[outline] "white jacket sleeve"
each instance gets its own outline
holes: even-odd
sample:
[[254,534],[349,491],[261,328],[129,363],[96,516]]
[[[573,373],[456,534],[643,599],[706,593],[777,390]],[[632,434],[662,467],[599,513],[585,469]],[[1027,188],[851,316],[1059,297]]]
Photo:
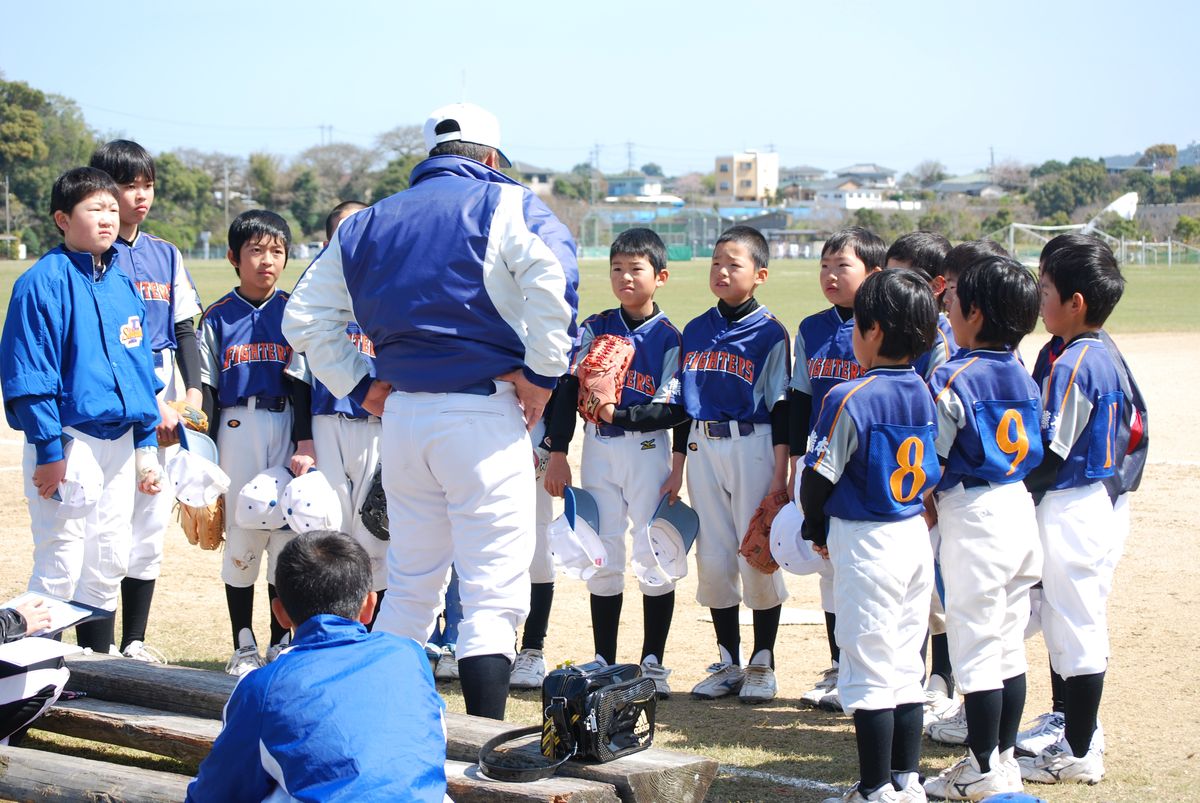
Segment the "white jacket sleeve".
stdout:
[[302,275],[291,295],[284,312],[283,334],[295,351],[305,353],[311,373],[338,397],[346,397],[371,370],[371,366],[346,335],[346,322],[353,319],[352,301],[343,274],[339,237],[336,231],[332,241]]

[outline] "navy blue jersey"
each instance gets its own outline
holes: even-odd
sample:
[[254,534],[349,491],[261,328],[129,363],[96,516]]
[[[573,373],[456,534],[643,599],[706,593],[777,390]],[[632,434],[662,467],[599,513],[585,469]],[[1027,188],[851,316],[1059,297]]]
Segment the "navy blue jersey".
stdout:
[[[366,418],[372,415],[349,397],[338,398],[322,383],[317,378],[311,377],[312,392],[311,409],[313,415],[327,415],[338,414],[353,418]],[[369,361],[372,367],[371,376],[375,376],[374,370],[375,352],[373,343],[355,322],[348,322],[346,328],[347,337],[354,343],[361,355]]]
[[176,322],[197,316],[201,310],[198,294],[190,277],[183,265],[180,253],[173,244],[148,234],[140,233],[131,244],[119,238],[115,244],[120,256],[122,268],[129,274],[145,303],[146,312],[144,329],[154,351],[177,348],[174,329]]
[[933,346],[928,351],[917,357],[913,364],[914,370],[928,382],[931,378],[935,370],[957,355],[959,348],[954,339],[952,328],[945,313],[939,313]]
[[771,407],[787,396],[790,361],[787,329],[765,307],[759,306],[742,318],[729,323],[715,306],[687,324],[682,335],[683,355],[681,382],[685,410],[692,419],[702,421],[739,421],[751,423],[769,423]]
[[940,473],[935,441],[937,431],[935,406],[925,383],[910,366],[874,368],[857,379],[838,384],[827,393],[814,434],[814,441],[805,457],[805,465],[836,485],[824,508],[828,516],[861,521],[897,521],[921,514],[924,508],[922,493],[937,483]]
[[162,386],[154,372],[153,355],[142,323],[146,307],[128,276],[119,269],[120,256],[112,248],[105,256],[111,260],[105,272],[94,271],[92,254],[68,251],[60,246],[47,253],[17,279],[14,285],[0,343],[0,375],[8,424],[37,447],[39,464],[62,459],[61,436],[63,427],[73,427],[94,437],[112,441],[133,427],[136,447],[156,445],[154,428],[160,418],[155,395]]
[[1098,333],[1088,333],[1070,342],[1052,363],[1043,383],[1043,411],[1041,434],[1044,444],[1064,460],[1051,490],[1079,487],[1111,477],[1122,458],[1117,440],[1125,414],[1125,401],[1120,379],[1111,357]]
[[630,331],[619,309],[612,309],[591,316],[580,326],[571,358],[571,373],[577,373],[579,364],[587,354],[595,338],[607,334],[623,337],[634,345],[634,355],[627,371],[620,402],[616,409],[652,403],[679,403],[679,385],[680,359],[682,338],[679,332],[661,311]]
[[256,308],[235,291],[231,291],[207,309],[201,321],[199,344],[202,382],[217,389],[218,406],[222,408],[243,404],[252,396],[283,397],[289,393],[285,371],[291,359],[292,349],[283,336],[281,326],[283,311],[288,299],[287,292],[276,290],[272,297]]
[[848,380],[860,377],[864,373],[854,357],[852,342],[854,318],[842,321],[836,308],[831,308],[807,317],[800,323],[795,340],[795,364],[792,372],[791,387],[812,397],[811,415],[808,424],[810,433],[815,427],[826,395],[832,387]]
[[1041,462],[1043,453],[1039,429],[1042,411],[1038,386],[1009,351],[980,349],[967,351],[934,371],[929,385],[935,399],[938,427],[937,452],[946,462],[938,490],[944,490],[970,479],[1006,484],[1020,481]]

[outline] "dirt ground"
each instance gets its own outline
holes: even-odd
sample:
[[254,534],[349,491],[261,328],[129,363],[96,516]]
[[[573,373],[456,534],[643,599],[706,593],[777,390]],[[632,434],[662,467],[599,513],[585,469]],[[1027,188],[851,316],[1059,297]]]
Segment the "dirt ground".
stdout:
[[[1200,681],[1195,652],[1200,645],[1200,618],[1194,615],[1200,556],[1196,511],[1200,498],[1200,413],[1194,403],[1200,392],[1200,334],[1141,334],[1119,339],[1148,399],[1151,416],[1151,464],[1133,504],[1133,530],[1110,603],[1113,656],[1107,677],[1102,715],[1107,738],[1107,778],[1099,787],[1026,787],[1048,801],[1127,801],[1200,799]],[[773,704],[750,708],[733,703],[696,703],[685,695],[716,656],[711,627],[694,601],[695,581],[694,574],[681,582],[672,632],[664,663],[674,669],[671,685],[679,694],[659,708],[658,744],[713,755],[723,766],[710,798],[716,800],[821,800],[833,785],[846,785],[855,775],[853,735],[846,717],[801,708],[796,702],[828,662],[823,625],[799,623],[781,628],[777,660],[780,695]],[[215,668],[222,666],[231,649],[217,554],[199,552],[171,528],[147,640],[178,663]],[[20,467],[21,434],[0,426],[0,593],[5,599],[25,589],[32,555]],[[559,579],[547,645],[547,663],[590,658],[591,644],[586,591],[581,583]],[[1027,717],[1048,709],[1049,695],[1044,646],[1038,637],[1027,644],[1031,667]],[[815,579],[788,576],[790,618],[816,623],[819,603]],[[620,657],[634,661],[640,642],[640,600],[631,583],[622,619]],[[537,695],[523,693],[511,699],[509,720],[537,721]],[[952,762],[959,752],[925,742],[923,769],[933,773]],[[266,590],[261,587],[256,615],[258,638],[266,642]],[[449,707],[462,710],[456,685],[443,686]]]

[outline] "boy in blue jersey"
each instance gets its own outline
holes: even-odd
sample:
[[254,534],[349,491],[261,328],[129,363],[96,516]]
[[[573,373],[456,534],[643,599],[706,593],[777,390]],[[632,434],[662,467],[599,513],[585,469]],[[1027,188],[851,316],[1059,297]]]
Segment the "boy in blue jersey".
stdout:
[[[708,668],[709,675],[691,690],[695,699],[713,699],[736,693],[742,703],[761,703],[775,698],[774,650],[782,604],[788,595],[780,572],[765,574],[750,566],[738,550],[750,520],[765,496],[786,490],[788,463],[788,425],[789,339],[785,326],[754,298],[754,290],[767,279],[768,247],[762,234],[750,226],[735,226],[723,232],[714,249],[710,271],[710,288],[719,301],[716,306],[691,321],[684,329],[681,383],[685,411],[694,422],[689,440],[688,496],[701,522],[696,547],[699,580],[696,600],[711,610],[718,649],[718,661]],[[753,612],[754,645],[749,665],[742,668],[739,610],[742,600]]]
[[411,640],[365,629],[376,608],[369,558],[359,544],[344,534],[318,531],[297,535],[279,554],[277,571],[279,597],[271,602],[278,619],[296,628],[294,642],[269,666],[246,676],[235,688],[225,708],[223,727],[188,790],[187,801],[254,802],[269,800],[443,801],[445,793],[445,742],[442,701],[437,694],[421,647]]
[[1030,609],[1029,592],[1041,575],[1041,551],[1033,502],[1022,480],[1041,460],[1041,443],[1034,430],[1042,416],[1038,387],[1012,353],[1036,324],[1039,301],[1037,282],[1025,267],[1010,259],[987,255],[972,263],[950,283],[948,317],[963,352],[935,370],[930,384],[938,414],[938,453],[945,469],[935,492],[941,536],[940,554],[950,655],[964,700],[969,755],[924,785],[928,796],[951,800],[979,800],[994,794],[1023,790],[1014,752],[1025,696],[1027,666],[1023,640]]
[[[21,275],[14,285],[0,344],[0,376],[9,426],[26,434],[23,464],[34,546],[34,565],[29,589],[115,612],[120,583],[125,574],[131,544],[132,485],[143,494],[157,494],[160,479],[155,428],[159,421],[155,395],[161,386],[155,375],[149,335],[144,330],[145,306],[132,281],[119,268],[121,257],[113,245],[119,230],[118,189],[106,172],[79,167],[60,176],[53,187],[50,211],[65,240]],[[114,638],[114,618],[109,616],[77,626],[77,644],[107,654]],[[85,478],[88,465],[99,467]],[[71,503],[82,494],[83,504]]]
[[853,802],[925,799],[917,771],[921,738],[924,665],[919,651],[925,636],[933,578],[931,549],[925,523],[923,493],[937,482],[940,471],[935,450],[936,412],[926,385],[911,367],[912,360],[929,349],[936,329],[937,307],[928,283],[909,271],[885,271],[868,276],[854,299],[853,351],[864,375],[833,387],[825,398],[802,475],[799,500],[805,515],[802,533],[832,563],[837,604],[836,640],[840,650],[838,693],[845,710],[853,715],[859,758],[859,782],[839,800]]
[[[878,237],[862,227],[851,227],[835,233],[823,246],[819,279],[824,296],[832,306],[803,320],[797,330],[794,349],[795,359],[789,391],[790,471],[789,493],[795,498],[799,494],[800,460],[807,450],[825,396],[832,387],[861,375],[862,369],[855,360],[852,346],[853,306],[856,292],[868,275],[883,268],[886,258],[886,244]],[[839,652],[834,635],[836,624],[833,596],[833,568],[827,564],[821,569],[819,582],[831,663],[813,687],[800,696],[803,703],[834,711],[842,710],[837,691]]]
[[[202,404],[199,355],[193,319],[201,312],[198,294],[175,245],[141,231],[155,197],[155,167],[151,155],[135,141],[115,140],[100,147],[91,157],[90,166],[107,172],[117,184],[121,221],[116,246],[120,253],[122,268],[133,280],[146,305],[145,331],[154,353],[156,373],[164,388],[158,393],[160,462],[167,461],[163,450],[177,440],[178,413],[166,403],[177,398],[175,371],[177,362],[186,390],[184,399],[198,409]],[[147,495],[134,493],[133,542],[126,575],[121,584],[122,631],[120,649],[125,656],[149,662],[162,660],[144,642],[156,580],[160,573],[164,534],[171,515],[172,494]]]
[[[655,232],[641,227],[622,231],[610,248],[610,284],[621,306],[592,315],[581,324],[572,357],[572,373],[564,377],[557,392],[564,402],[555,406],[552,431],[573,433],[579,384],[577,370],[597,337],[611,334],[631,341],[635,352],[626,374],[619,405],[607,404],[596,411],[597,423],[586,423],[581,469],[583,486],[597,502],[601,537],[609,562],[588,579],[595,654],[608,664],[615,663],[626,566],[625,532],[630,525],[635,539],[645,532],[664,493],[676,500],[681,487],[687,430],[677,436],[673,452],[669,442],[669,430],[687,420],[679,394],[680,334],[654,301],[654,295],[668,280],[666,247]],[[642,582],[643,640],[640,657],[643,675],[653,678],[660,698],[669,697],[668,671],[661,664],[674,609],[674,584],[650,585]],[[548,490],[559,496],[570,478],[564,452],[551,450],[545,483]]]
[[945,313],[946,305],[944,297],[947,280],[944,274],[944,260],[951,247],[950,243],[943,235],[930,231],[919,230],[901,236],[889,246],[884,265],[885,269],[901,268],[915,271],[930,284],[939,308],[938,331],[932,348],[914,361],[913,367],[927,382],[937,367],[953,357],[957,349],[950,324]]
[[[259,473],[284,465],[297,477],[314,465],[309,385],[286,374],[293,352],[282,333],[281,323],[288,294],[275,288],[286,263],[292,233],[281,216],[261,209],[240,213],[230,226],[228,258],[239,277],[239,286],[210,306],[201,320],[200,339],[201,371],[206,410],[218,443],[221,467],[230,478],[230,488],[226,496],[226,542],[221,565],[235,648],[225,671],[239,676],[263,664],[252,629],[254,589],[264,551],[267,556],[268,598],[275,599],[274,560],[293,533],[289,530],[249,529],[237,526],[236,508],[239,491]],[[272,612],[269,660],[289,633]]]
[[1109,653],[1106,608],[1121,536],[1106,482],[1116,474],[1123,457],[1119,443],[1129,413],[1119,371],[1099,332],[1123,293],[1124,281],[1111,250],[1097,238],[1080,237],[1047,254],[1041,265],[1042,317],[1047,330],[1066,344],[1043,379],[1042,462],[1025,480],[1035,498],[1044,554],[1041,622],[1053,672],[1061,678],[1064,734],[1035,755],[1018,758],[1024,779],[1046,783],[1071,782],[1098,783],[1104,775],[1103,742],[1097,719]]

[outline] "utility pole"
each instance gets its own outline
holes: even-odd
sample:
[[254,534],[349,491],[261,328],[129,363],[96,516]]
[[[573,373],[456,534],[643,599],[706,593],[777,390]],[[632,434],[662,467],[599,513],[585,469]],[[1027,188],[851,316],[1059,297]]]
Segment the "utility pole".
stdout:
[[631,175],[634,171],[634,161],[633,142],[626,142],[627,150],[627,172]]
[[229,225],[229,169],[227,161],[223,167],[224,180],[223,189],[224,221],[225,230],[228,231]]
[[994,150],[994,146],[989,146],[990,158],[990,168],[989,173],[990,177],[994,179],[995,167]]
[[10,235],[11,223],[9,201],[9,175],[6,171],[5,178],[5,231],[6,235]]

